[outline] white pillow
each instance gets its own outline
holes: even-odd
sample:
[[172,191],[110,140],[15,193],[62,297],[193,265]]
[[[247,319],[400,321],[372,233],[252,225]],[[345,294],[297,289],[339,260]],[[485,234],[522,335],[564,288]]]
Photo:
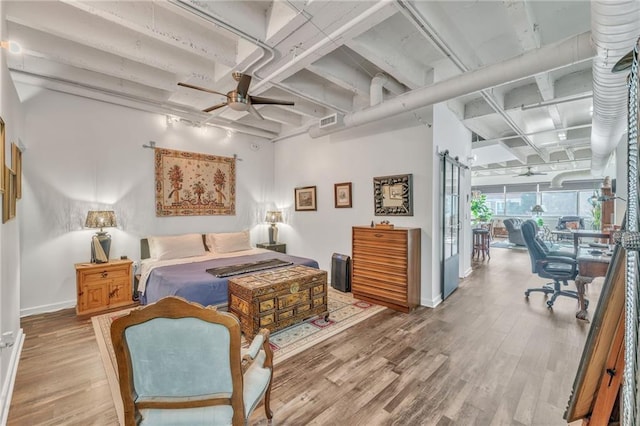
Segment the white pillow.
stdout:
[[148,237],[150,253],[150,257],[154,259],[161,260],[175,259],[196,256],[205,255],[206,253],[201,234],[184,234],[184,235]]
[[206,235],[206,241],[210,251],[216,253],[225,253],[251,249],[249,231],[247,230],[241,232],[227,233],[212,233]]

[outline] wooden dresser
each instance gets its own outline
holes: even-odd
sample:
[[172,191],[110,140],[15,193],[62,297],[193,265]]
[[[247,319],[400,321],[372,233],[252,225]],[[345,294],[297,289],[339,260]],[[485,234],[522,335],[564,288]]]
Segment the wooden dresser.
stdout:
[[78,315],[82,315],[96,313],[133,304],[132,297],[132,260],[111,260],[106,263],[99,264],[95,263],[75,263],[77,291],[77,302],[76,311]]
[[277,331],[293,325],[313,316],[321,316],[328,317],[327,283],[327,272],[306,266],[297,265],[284,268],[280,268],[258,273],[230,278],[228,282],[228,289],[229,299],[228,310],[239,318],[242,332],[249,338],[253,338],[261,328],[266,328],[271,332]]
[[362,226],[352,228],[352,292],[354,297],[363,300],[388,307],[403,312],[408,312],[420,305],[421,268],[420,270],[421,228],[405,228],[381,229]]

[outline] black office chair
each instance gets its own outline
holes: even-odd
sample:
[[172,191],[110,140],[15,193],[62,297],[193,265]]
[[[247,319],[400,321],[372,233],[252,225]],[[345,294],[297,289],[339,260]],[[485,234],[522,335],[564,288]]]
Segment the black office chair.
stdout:
[[549,255],[544,243],[538,236],[536,232],[537,228],[536,223],[531,219],[524,222],[521,226],[522,233],[530,256],[532,267],[532,272],[537,274],[543,278],[551,278],[553,282],[547,284],[540,288],[531,288],[524,291],[527,298],[531,292],[541,292],[546,295],[551,294],[551,298],[547,302],[547,306],[551,309],[558,296],[564,296],[578,299],[577,291],[569,290],[563,290],[560,283],[566,286],[568,285],[568,280],[574,280],[578,273],[576,259],[565,256]]

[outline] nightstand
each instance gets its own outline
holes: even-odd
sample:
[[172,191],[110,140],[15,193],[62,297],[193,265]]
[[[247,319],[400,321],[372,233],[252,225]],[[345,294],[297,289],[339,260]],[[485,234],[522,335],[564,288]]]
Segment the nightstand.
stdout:
[[76,311],[78,315],[92,314],[134,304],[132,297],[132,260],[111,260],[106,263],[75,263],[77,291],[77,302]]
[[255,245],[258,248],[262,248],[278,252],[285,253],[286,253],[286,244],[284,243],[276,243],[272,244],[268,243],[260,243]]

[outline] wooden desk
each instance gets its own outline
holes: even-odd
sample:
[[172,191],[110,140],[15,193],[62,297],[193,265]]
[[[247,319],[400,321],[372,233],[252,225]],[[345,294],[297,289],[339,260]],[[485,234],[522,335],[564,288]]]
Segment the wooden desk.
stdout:
[[578,253],[578,247],[580,242],[580,238],[586,237],[590,237],[607,239],[609,244],[612,243],[611,239],[611,235],[609,232],[585,230],[572,230],[571,232],[573,236],[574,248],[575,253]]
[[[590,254],[595,249],[580,249],[576,258],[578,265],[578,275],[575,280],[580,306],[580,310],[576,314],[577,319],[587,320],[587,309],[584,297],[585,285],[591,282],[595,277],[606,276],[611,259],[611,255],[601,254]],[[602,249],[603,253],[607,253],[607,249]]]

